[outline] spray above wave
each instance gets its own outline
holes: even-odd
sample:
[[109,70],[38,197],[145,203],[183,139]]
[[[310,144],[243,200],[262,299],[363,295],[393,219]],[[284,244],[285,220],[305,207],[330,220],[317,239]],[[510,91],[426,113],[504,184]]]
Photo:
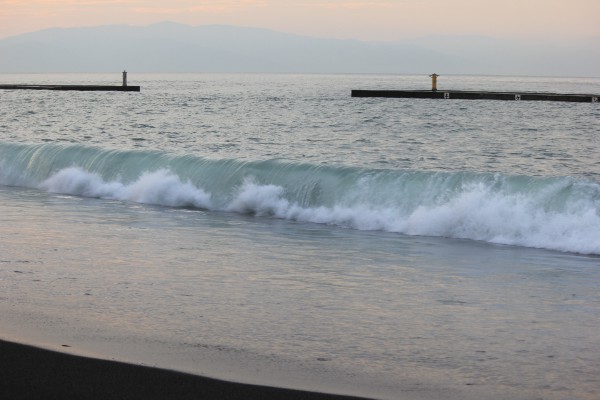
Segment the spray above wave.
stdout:
[[416,235],[441,236],[600,255],[600,186],[596,182],[577,180],[567,177],[545,178],[462,172],[448,173],[417,171],[379,170],[292,163],[274,160],[255,162],[245,162],[233,160],[210,160],[189,155],[180,156],[156,152],[111,151],[81,146],[0,144],[0,184],[26,186],[59,193],[179,207],[188,207],[244,213],[300,221],[338,225],[361,230],[378,230]]

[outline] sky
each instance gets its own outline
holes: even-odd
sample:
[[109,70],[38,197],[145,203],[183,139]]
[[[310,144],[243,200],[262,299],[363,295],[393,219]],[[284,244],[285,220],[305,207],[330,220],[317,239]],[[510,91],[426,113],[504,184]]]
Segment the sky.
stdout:
[[600,35],[600,0],[276,0],[33,0],[0,0],[0,38],[55,27],[82,27],[115,24],[142,26],[164,21],[178,22],[190,25],[223,24],[264,28],[308,36],[375,41],[395,41],[430,35],[480,35],[508,38],[546,39],[566,42]]

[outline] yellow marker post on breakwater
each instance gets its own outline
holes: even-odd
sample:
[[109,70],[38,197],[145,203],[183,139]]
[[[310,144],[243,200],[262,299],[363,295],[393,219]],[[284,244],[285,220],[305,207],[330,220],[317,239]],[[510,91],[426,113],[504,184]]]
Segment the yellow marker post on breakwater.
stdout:
[[437,91],[437,78],[439,75],[435,73],[431,74],[433,75],[429,75],[432,79],[432,91]]
[[599,103],[600,94],[567,94],[543,92],[513,91],[505,91],[499,92],[493,91],[472,91],[450,90],[439,90],[437,86],[437,78],[441,75],[435,74],[429,75],[432,79],[432,90],[351,90],[351,97],[370,97],[393,98],[435,99],[440,99],[449,100],[453,99],[466,100],[495,100],[518,101],[553,101],[572,102]]

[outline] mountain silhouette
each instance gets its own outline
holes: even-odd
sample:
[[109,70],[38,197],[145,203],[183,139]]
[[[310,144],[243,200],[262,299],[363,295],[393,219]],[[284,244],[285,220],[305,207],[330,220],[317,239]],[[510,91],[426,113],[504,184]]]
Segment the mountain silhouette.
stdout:
[[0,40],[0,72],[107,72],[125,69],[138,72],[261,72],[284,73],[421,73],[486,74],[596,76],[600,75],[597,66],[600,60],[600,40],[590,40],[575,46],[562,46],[545,43],[525,43],[520,41],[471,36],[435,36],[396,42],[372,42],[309,37],[256,28],[216,25],[192,26],[169,22],[165,22],[142,27],[119,25],[79,28],[52,28],[11,37]]

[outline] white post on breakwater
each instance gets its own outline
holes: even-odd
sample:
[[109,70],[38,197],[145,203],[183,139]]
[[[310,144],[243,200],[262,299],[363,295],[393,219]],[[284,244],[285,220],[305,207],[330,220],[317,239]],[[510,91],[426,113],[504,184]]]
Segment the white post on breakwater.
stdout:
[[122,86],[127,86],[127,72],[124,70],[122,74],[123,76],[123,81]]

